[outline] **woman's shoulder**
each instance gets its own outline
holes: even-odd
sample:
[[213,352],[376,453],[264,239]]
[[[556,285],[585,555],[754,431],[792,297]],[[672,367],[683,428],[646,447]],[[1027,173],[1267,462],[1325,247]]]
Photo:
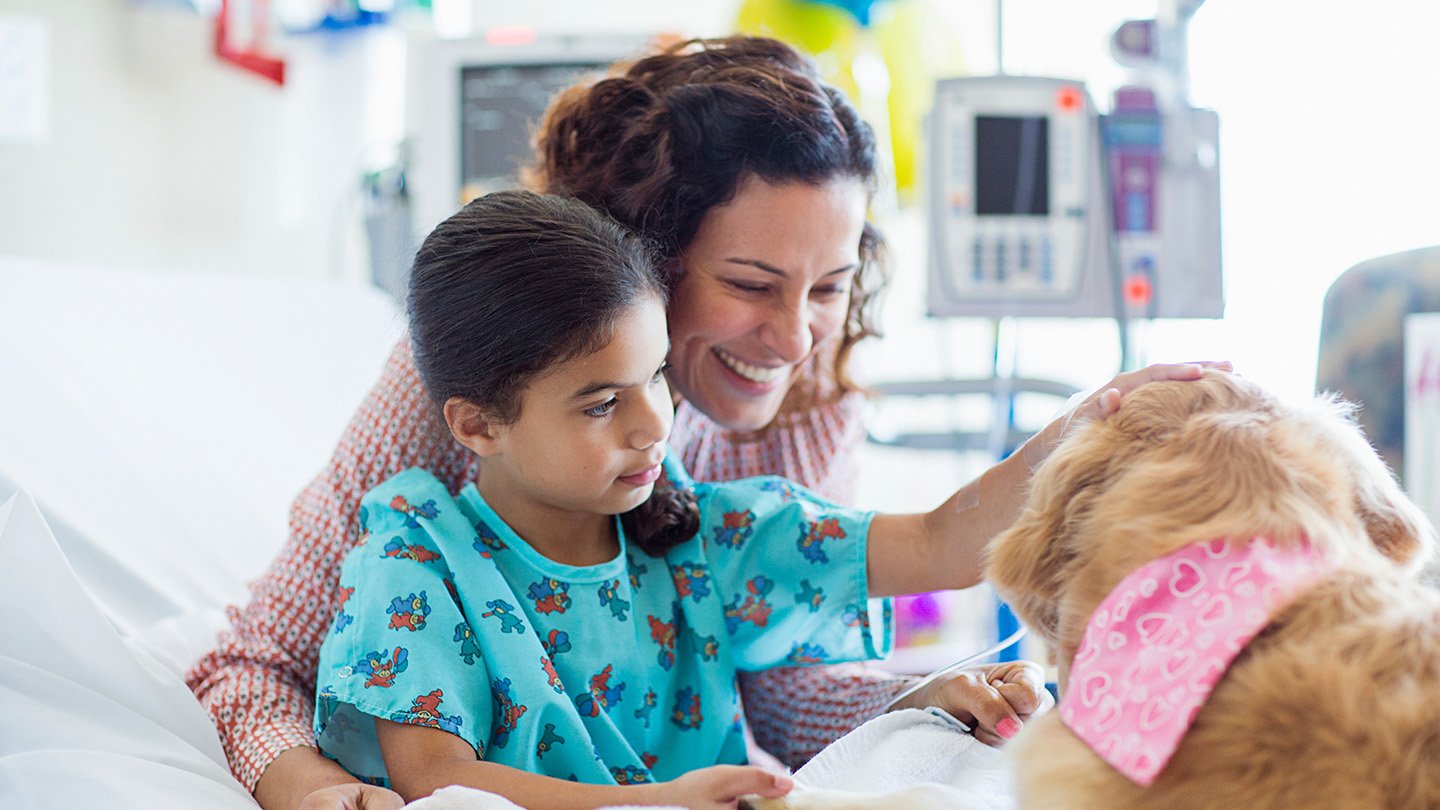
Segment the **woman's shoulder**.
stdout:
[[388,492],[419,491],[432,492],[436,491],[443,492],[446,498],[450,498],[450,493],[445,484],[435,473],[425,467],[413,466],[392,475],[373,487],[367,492],[367,496]]
[[781,476],[760,475],[726,481],[698,482],[695,488],[697,501],[703,515],[723,514],[736,509],[767,514],[796,509],[802,512],[808,512],[846,509],[823,495],[801,484]]
[[765,475],[781,475],[843,502],[852,497],[854,455],[866,438],[862,419],[866,394],[853,390],[801,410],[782,411],[764,430],[747,433],[728,430],[685,401],[677,408],[671,443],[693,478],[703,481],[722,481]]
[[379,378],[352,417],[333,458],[328,476],[343,483],[350,491],[367,492],[375,480],[386,481],[397,473],[417,466],[432,470],[443,480],[456,484],[473,467],[474,455],[453,440],[438,410],[427,394],[417,372],[408,338],[403,336],[397,343]]

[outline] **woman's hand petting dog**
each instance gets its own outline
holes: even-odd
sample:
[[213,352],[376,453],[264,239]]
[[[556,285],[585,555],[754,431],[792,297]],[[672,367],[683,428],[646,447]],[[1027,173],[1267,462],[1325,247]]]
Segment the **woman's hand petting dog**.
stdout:
[[947,678],[939,678],[896,703],[893,709],[939,707],[973,728],[975,738],[991,746],[998,746],[1019,732],[1025,722],[1048,711],[1055,703],[1044,684],[1044,674],[1040,665],[1027,661],[1013,661],[962,670]]
[[1072,428],[1097,420],[1105,419],[1118,410],[1122,399],[1140,386],[1154,382],[1199,380],[1206,369],[1233,372],[1231,361],[1197,361],[1177,364],[1154,364],[1137,370],[1120,373],[1109,382],[1087,395],[1026,442],[1021,449],[1021,455],[1032,470],[1039,466],[1062,441],[1072,434]]

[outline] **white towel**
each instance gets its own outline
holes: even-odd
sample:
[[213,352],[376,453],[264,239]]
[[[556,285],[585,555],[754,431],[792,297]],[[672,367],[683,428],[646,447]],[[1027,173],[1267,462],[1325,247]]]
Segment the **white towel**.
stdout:
[[845,808],[952,808],[956,810],[1013,810],[1015,803],[1010,772],[1003,753],[954,728],[953,722],[924,710],[908,709],[887,713],[869,721],[830,745],[794,774],[797,786],[782,804],[757,806],[841,810]]
[[[505,798],[488,792],[467,787],[452,786],[438,790],[429,796],[406,805],[406,810],[525,810]],[[604,808],[601,810],[684,810],[684,808],[669,808],[652,806],[641,808],[633,808],[627,807]]]
[[[1015,806],[1010,772],[1002,753],[957,730],[949,721],[927,711],[909,709],[887,713],[869,721],[829,746],[794,774],[796,789],[782,800],[754,802],[757,808],[787,808],[791,810],[847,810],[851,808],[902,808],[916,810],[933,807],[948,810],[1012,810]],[[524,810],[500,796],[468,788],[450,787],[407,806],[419,810]]]

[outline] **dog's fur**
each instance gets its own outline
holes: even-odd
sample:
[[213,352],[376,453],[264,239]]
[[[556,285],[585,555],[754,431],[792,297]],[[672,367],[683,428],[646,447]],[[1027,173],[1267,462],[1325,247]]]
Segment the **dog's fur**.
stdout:
[[1224,674],[1167,766],[1149,788],[1139,787],[1101,760],[1064,726],[1057,711],[1030,723],[1011,745],[1022,808],[1440,808],[1440,597],[1414,575],[1435,544],[1434,529],[1401,490],[1354,424],[1347,406],[1324,398],[1304,407],[1287,406],[1257,386],[1225,372],[1206,371],[1201,381],[1149,383],[1126,395],[1117,414],[1079,428],[1038,470],[1022,515],[989,549],[988,578],[1030,626],[1048,641],[1061,669],[1061,686],[1093,610],[1124,576],[1144,563],[1198,541],[1266,535],[1283,544],[1305,539],[1340,560],[1339,568],[1278,613]]

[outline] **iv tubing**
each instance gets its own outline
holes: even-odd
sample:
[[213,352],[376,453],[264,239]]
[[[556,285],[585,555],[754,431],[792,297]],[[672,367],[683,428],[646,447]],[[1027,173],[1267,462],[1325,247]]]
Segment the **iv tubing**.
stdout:
[[974,663],[997,653],[1013,645],[1025,636],[1027,630],[1022,626],[1000,641],[973,654],[963,657],[955,662],[929,674],[902,692],[884,706],[881,713],[890,711],[898,702],[916,692],[946,674]]

